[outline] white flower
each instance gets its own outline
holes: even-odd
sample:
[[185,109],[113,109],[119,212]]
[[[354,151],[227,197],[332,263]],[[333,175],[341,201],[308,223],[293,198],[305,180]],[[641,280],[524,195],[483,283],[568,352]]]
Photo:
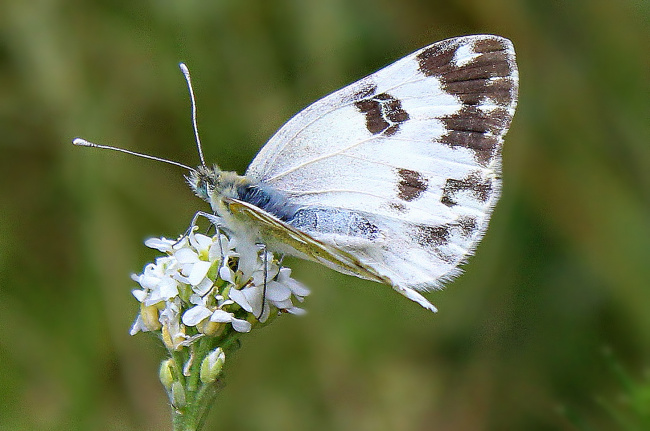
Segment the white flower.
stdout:
[[196,250],[188,247],[175,251],[174,257],[180,266],[180,274],[177,278],[183,282],[194,286],[200,283],[206,275],[211,265],[211,262],[200,259],[199,255]]
[[[219,308],[212,310],[205,305],[201,303],[186,311],[183,315],[182,322],[187,326],[197,326],[209,318],[209,322],[222,323],[231,323],[234,329],[238,332],[249,332],[252,327],[251,323],[242,319],[235,318],[234,314]],[[224,301],[220,306],[222,307],[233,303],[233,301]]]
[[197,325],[208,317],[212,315],[212,312],[206,307],[202,305],[198,305],[184,312],[183,315],[182,321],[185,325],[190,326],[195,326]]
[[[291,295],[296,298],[297,301],[302,302],[304,301],[304,297],[309,295],[310,291],[301,283],[290,277],[291,272],[290,268],[282,267],[279,271],[277,278],[277,284],[282,286],[290,291]],[[289,307],[285,307],[286,311],[293,314],[301,315],[305,313],[303,309],[293,306]],[[274,304],[276,307],[281,308],[278,304]]]
[[164,238],[151,238],[145,241],[145,244],[147,247],[156,249],[162,252],[170,252],[176,242],[176,241],[171,240]]
[[144,323],[142,318],[141,315],[138,315],[131,328],[129,332],[130,335],[134,335],[138,333],[139,332],[148,332],[149,330]]
[[231,323],[234,329],[238,332],[249,332],[252,327],[251,323],[246,320],[240,319],[235,318],[233,313],[227,312],[218,308],[210,317],[210,321],[215,322],[227,323]]
[[255,325],[265,323],[272,312],[284,311],[299,315],[304,311],[292,304],[294,299],[301,303],[310,291],[290,277],[290,269],[280,267],[273,254],[243,236],[227,236],[222,233],[210,237],[196,233],[193,228],[188,235],[177,241],[161,238],[149,238],[145,244],[166,254],[144,267],[142,274],[131,276],[141,287],[132,291],[133,295],[141,304],[141,311],[132,326],[130,333],[153,331],[161,331],[163,341],[170,350],[176,350],[189,345],[199,338],[206,336],[218,336],[228,328],[240,333],[249,332]]
[[248,312],[254,314],[262,322],[266,322],[272,307],[294,314],[304,314],[304,310],[294,306],[291,298],[294,297],[301,303],[310,292],[306,287],[290,277],[291,270],[288,268],[278,268],[276,265],[268,264],[265,277],[263,266],[254,273],[252,279],[252,283],[248,286],[239,290],[232,289],[229,294],[230,298],[237,303]]
[[140,284],[143,290],[139,291],[133,291],[134,297],[146,305],[153,305],[159,302],[170,299],[178,295],[178,283],[174,278],[175,271],[177,266],[173,259],[166,257],[156,259],[156,264],[149,264],[145,266],[143,274],[131,277]]

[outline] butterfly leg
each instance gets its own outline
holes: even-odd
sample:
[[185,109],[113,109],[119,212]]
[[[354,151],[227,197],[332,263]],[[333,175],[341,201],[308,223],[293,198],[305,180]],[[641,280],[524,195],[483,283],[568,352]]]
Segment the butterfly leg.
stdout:
[[202,216],[206,218],[211,224],[211,226],[215,226],[216,230],[220,232],[219,228],[221,225],[221,219],[217,215],[203,212],[199,211],[195,213],[189,226],[174,245],[175,245],[181,242],[183,238],[187,237],[191,233],[193,228],[196,226],[196,222],[198,218]]
[[265,309],[265,303],[267,286],[268,268],[268,257],[267,248],[266,244],[262,243],[263,244],[258,244],[261,248],[263,255],[263,280],[262,303],[260,313],[260,315],[255,317],[259,320],[261,319],[264,313]]
[[199,217],[204,217],[213,225],[217,228],[222,227],[223,223],[221,217],[215,214],[208,213],[201,211],[197,211],[192,220],[189,230],[196,225],[196,221],[197,221]]
[[210,226],[208,228],[208,232],[211,227],[215,227],[215,232],[219,237],[219,246],[221,261],[219,268],[219,272],[227,263],[225,257],[225,253],[223,247],[221,239],[222,232],[222,225],[221,218],[215,214],[198,211],[194,216],[192,220],[190,228],[186,232],[186,236],[189,232],[196,224],[197,219],[200,217],[204,217],[210,222]]
[[219,236],[219,241],[218,239],[219,244],[219,248],[221,260],[221,265],[220,263],[219,271],[220,271],[222,267],[226,265],[225,259],[225,255],[223,247],[222,238],[222,232],[220,228],[215,226],[216,232],[217,232]]
[[220,229],[217,227],[212,223],[210,223],[205,232],[206,237],[207,236],[210,236],[211,229],[214,228],[215,230],[215,235],[219,233],[221,233]]

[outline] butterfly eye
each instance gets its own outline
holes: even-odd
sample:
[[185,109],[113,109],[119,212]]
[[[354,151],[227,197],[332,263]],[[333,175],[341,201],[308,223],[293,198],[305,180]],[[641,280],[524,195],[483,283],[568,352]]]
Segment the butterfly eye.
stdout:
[[202,182],[198,184],[196,191],[200,198],[205,199],[208,197],[207,186],[208,185],[204,182]]
[[194,171],[191,175],[187,177],[187,181],[192,189],[198,197],[204,200],[209,200],[209,194],[210,190],[209,185],[209,178],[199,172]]
[[201,198],[208,201],[210,200],[210,196],[214,190],[214,186],[213,182],[211,178],[202,178],[199,183],[197,189],[197,193],[199,196]]
[[210,200],[210,195],[215,191],[215,184],[218,180],[219,172],[211,172],[204,168],[200,167],[192,173],[188,179],[188,181],[198,197],[209,202]]

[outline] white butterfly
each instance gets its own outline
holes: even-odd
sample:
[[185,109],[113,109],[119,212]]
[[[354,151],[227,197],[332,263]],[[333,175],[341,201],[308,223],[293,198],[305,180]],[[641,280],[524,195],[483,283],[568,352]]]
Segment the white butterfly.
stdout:
[[[322,263],[334,270],[390,285],[401,294],[432,311],[437,309],[418,292],[437,288],[460,272],[458,267],[470,255],[485,232],[493,208],[500,194],[501,145],[514,113],[517,98],[518,74],[512,42],[492,34],[453,38],[430,45],[312,104],[288,121],[258,153],[244,176],[203,165],[191,170],[187,180],[198,196],[209,202],[216,216],[210,218],[223,228],[267,245],[269,249]],[[75,144],[90,144],[78,138]]]

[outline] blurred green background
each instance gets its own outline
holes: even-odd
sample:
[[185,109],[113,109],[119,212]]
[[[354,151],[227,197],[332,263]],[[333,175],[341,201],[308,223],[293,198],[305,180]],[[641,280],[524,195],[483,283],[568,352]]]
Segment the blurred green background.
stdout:
[[[122,155],[73,147],[70,142],[75,135],[196,165],[187,89],[176,64],[185,60],[192,71],[199,109],[199,124],[207,159],[241,173],[270,135],[295,113],[313,101],[431,42],[461,34],[492,33],[512,38],[517,51],[521,82],[519,107],[504,149],[504,191],[487,235],[463,275],[442,292],[427,295],[441,310],[434,316],[383,286],[336,274],[317,265],[293,261],[294,276],[312,287],[305,318],[287,317],[250,336],[227,364],[227,384],[212,412],[208,430],[571,430],[648,429],[650,400],[646,370],[650,364],[650,7],[648,0],[468,0],[446,1],[344,0],[144,1],[4,0],[0,8],[0,430],[170,430],[167,401],[156,375],[164,352],[157,340],[142,334],[131,338],[127,332],[137,312],[130,276],[155,256],[141,242],[149,236],[175,237],[185,229],[195,211],[208,209],[185,186],[180,169]],[[629,386],[613,371],[605,349],[632,378]],[[625,429],[614,417],[619,414],[634,424]]]

